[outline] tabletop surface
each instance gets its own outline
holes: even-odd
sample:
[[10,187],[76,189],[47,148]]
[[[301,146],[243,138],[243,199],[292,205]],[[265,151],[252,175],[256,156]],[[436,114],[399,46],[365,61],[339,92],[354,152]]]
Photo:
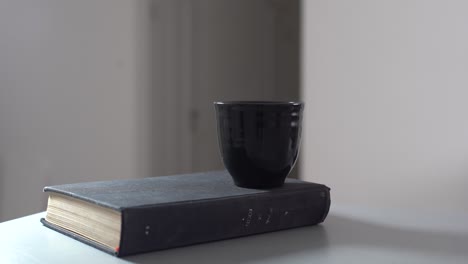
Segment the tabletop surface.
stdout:
[[332,206],[329,216],[323,224],[317,226],[300,228],[179,248],[126,257],[121,259],[102,252],[47,228],[38,221],[45,213],[40,213],[9,221],[0,223],[0,263],[179,263],[388,263],[468,263],[468,212],[414,212],[391,209],[381,209],[351,206]]

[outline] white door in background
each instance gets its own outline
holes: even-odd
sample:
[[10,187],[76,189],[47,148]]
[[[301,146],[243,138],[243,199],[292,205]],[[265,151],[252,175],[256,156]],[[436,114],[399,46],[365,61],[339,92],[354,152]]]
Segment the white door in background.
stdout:
[[192,107],[191,112],[193,137],[191,151],[192,162],[191,170],[200,171],[223,168],[218,149],[213,101],[230,100],[297,100],[299,92],[299,35],[299,5],[298,1],[248,0],[200,0],[192,3],[192,38],[191,42],[192,54],[191,64],[192,92],[191,97]]
[[75,182],[162,175],[223,168],[219,158],[212,100],[279,99],[298,99],[298,1],[248,0],[184,0],[108,1],[10,0],[0,2],[0,120],[0,221],[45,210],[47,196],[42,192],[43,186]]

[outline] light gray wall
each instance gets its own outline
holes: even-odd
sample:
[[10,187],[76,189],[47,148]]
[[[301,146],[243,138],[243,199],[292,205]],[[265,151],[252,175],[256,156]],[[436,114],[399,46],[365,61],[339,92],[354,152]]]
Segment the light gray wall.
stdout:
[[306,122],[302,157],[303,161],[302,177],[308,180],[322,182],[331,185],[334,203],[351,203],[412,208],[468,210],[468,195],[466,191],[468,184],[468,123],[466,114],[468,110],[468,15],[468,1],[414,0],[410,1],[336,0],[304,0],[303,5],[303,94],[306,105]]
[[219,158],[212,101],[248,99],[292,100],[298,98],[298,0],[205,0],[201,1],[181,0],[39,0],[0,0],[0,221],[44,210],[47,198],[41,191],[44,186],[64,183],[169,174],[222,168]]
[[144,106],[139,105],[149,88],[145,75],[147,51],[145,38],[147,34],[144,21],[146,9],[144,1],[106,0],[82,0],[78,1],[44,0],[5,0],[0,3],[0,221],[45,209],[45,198],[42,189],[45,185],[92,180],[137,177],[145,175],[147,166],[144,154]]

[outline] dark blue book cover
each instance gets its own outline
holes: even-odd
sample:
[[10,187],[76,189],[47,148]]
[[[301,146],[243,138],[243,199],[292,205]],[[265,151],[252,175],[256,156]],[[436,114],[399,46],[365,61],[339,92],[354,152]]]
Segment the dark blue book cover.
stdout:
[[330,205],[330,189],[324,185],[292,179],[287,179],[283,187],[271,189],[248,189],[235,186],[229,174],[225,171],[218,171],[158,177],[81,183],[45,187],[43,191],[62,195],[107,210],[115,211],[121,216],[121,225],[119,246],[111,248],[69,229],[64,225],[51,223],[45,219],[41,220],[46,226],[78,240],[117,256],[122,256],[200,243],[244,236],[321,223],[326,218]]

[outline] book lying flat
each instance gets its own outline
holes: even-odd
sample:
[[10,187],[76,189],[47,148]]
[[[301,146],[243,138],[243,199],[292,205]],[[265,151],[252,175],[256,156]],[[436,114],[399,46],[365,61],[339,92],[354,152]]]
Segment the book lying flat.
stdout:
[[330,205],[330,194],[328,186],[288,178],[282,187],[273,189],[248,189],[235,186],[229,174],[225,171],[209,172],[148,178],[91,182],[45,187],[44,191],[49,193],[46,217],[40,221],[48,227],[101,250],[118,256],[122,256],[200,243],[244,236],[321,223],[327,216]]

